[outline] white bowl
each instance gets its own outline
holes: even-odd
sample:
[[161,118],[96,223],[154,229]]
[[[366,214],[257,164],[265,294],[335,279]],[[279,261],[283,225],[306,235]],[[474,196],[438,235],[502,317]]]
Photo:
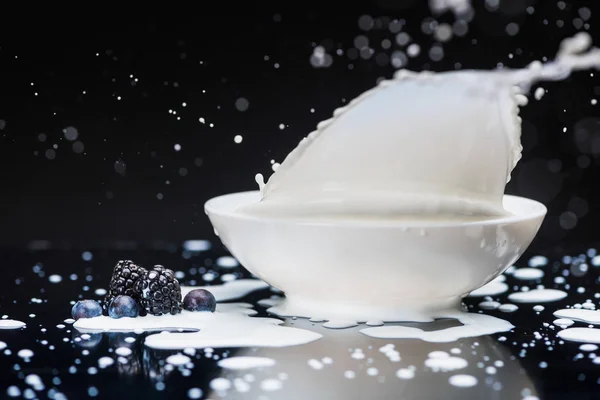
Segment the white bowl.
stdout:
[[312,222],[284,219],[258,218],[234,212],[238,207],[260,200],[259,191],[228,194],[214,198],[205,203],[205,210],[216,232],[229,251],[252,273],[286,294],[286,301],[275,310],[280,314],[329,319],[401,321],[429,321],[442,314],[444,310],[454,309],[460,305],[462,297],[495,278],[520,257],[536,235],[547,211],[544,205],[534,200],[505,195],[502,203],[512,216],[469,222],[435,221],[392,221],[374,220],[316,221]]

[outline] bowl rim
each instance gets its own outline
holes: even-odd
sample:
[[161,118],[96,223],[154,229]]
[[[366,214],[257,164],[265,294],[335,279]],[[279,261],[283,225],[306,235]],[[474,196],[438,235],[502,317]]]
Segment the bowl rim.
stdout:
[[542,218],[547,214],[547,207],[539,201],[524,197],[507,194],[503,195],[503,203],[507,200],[519,204],[529,204],[534,210],[528,214],[502,216],[487,219],[457,222],[451,221],[386,220],[378,219],[330,219],[306,220],[289,218],[267,217],[261,217],[238,213],[223,209],[217,205],[226,198],[237,197],[249,197],[259,195],[259,190],[236,192],[215,196],[204,203],[205,213],[210,217],[212,215],[242,220],[275,224],[288,224],[323,227],[353,227],[376,228],[417,228],[421,227],[440,228],[472,227],[495,226],[505,224],[509,224]]

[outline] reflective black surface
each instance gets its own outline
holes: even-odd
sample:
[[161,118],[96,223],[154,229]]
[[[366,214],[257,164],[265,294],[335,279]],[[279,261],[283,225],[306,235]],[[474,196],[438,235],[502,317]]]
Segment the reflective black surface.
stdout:
[[[577,256],[588,252],[587,246],[568,252],[549,252],[549,265],[540,268],[546,273],[542,281],[519,281],[508,274],[506,280],[512,292],[526,286],[533,289],[541,284],[548,288],[558,288],[570,293],[565,300],[543,304],[545,310],[537,314],[533,309],[534,304],[521,304],[516,312],[483,311],[488,314],[508,320],[517,327],[512,331],[483,337],[467,338],[451,343],[430,343],[411,339],[397,340],[368,338],[357,331],[364,326],[342,330],[330,330],[304,319],[286,320],[286,324],[322,333],[325,337],[309,344],[282,348],[225,348],[207,352],[201,348],[191,357],[193,365],[181,367],[167,365],[165,358],[179,352],[150,349],[142,344],[145,334],[123,333],[100,333],[81,338],[81,333],[63,321],[70,316],[71,301],[81,298],[101,299],[95,289],[106,288],[112,267],[118,259],[133,259],[145,265],[160,263],[186,275],[180,280],[184,284],[203,284],[202,274],[213,271],[217,278],[208,284],[220,283],[220,275],[233,273],[240,277],[250,277],[241,267],[225,269],[214,265],[217,257],[227,254],[220,244],[201,252],[184,251],[179,244],[157,243],[143,245],[123,242],[71,249],[67,243],[33,242],[28,249],[2,249],[1,256],[3,270],[0,282],[0,314],[26,322],[27,328],[13,331],[0,330],[0,340],[8,345],[0,356],[1,397],[18,392],[26,398],[59,398],[79,399],[88,397],[122,399],[141,398],[186,398],[202,392],[203,398],[294,399],[348,399],[353,398],[402,399],[521,399],[528,395],[546,399],[596,398],[600,382],[600,370],[593,360],[596,354],[580,351],[578,343],[562,342],[555,337],[559,327],[553,325],[553,311],[590,300],[598,305],[595,289],[600,270],[592,264],[590,257],[563,259],[564,255]],[[217,366],[217,359],[241,355],[263,356],[277,360],[273,367],[238,371],[224,371]],[[434,372],[423,364],[431,351],[456,352],[469,363],[466,368],[448,372]],[[459,388],[448,384],[448,378],[455,374],[470,374],[479,382],[471,388]],[[273,294],[271,290],[260,290],[238,301],[256,302]],[[391,343],[400,354],[400,361],[392,361],[379,349]],[[396,376],[398,369],[414,366],[414,379],[402,379]],[[210,388],[220,383],[214,378],[226,378],[231,386],[228,390],[215,392]],[[453,320],[418,326],[430,330],[456,325]],[[130,347],[133,353],[119,361],[113,350],[119,347]],[[478,306],[482,298],[467,298],[465,302],[473,312],[482,312]],[[99,368],[98,360],[106,355],[116,362],[105,368]],[[30,349],[34,354],[28,361],[17,355],[21,349]],[[365,358],[352,357],[355,348],[361,348]],[[520,268],[527,265],[530,253],[517,263]],[[62,282],[54,283],[48,277],[55,274],[62,277]],[[256,305],[258,316],[266,316],[264,307]],[[502,303],[508,302],[505,293],[494,297]],[[43,383],[43,390],[31,376],[38,375]],[[557,276],[565,277],[565,283],[554,283]],[[320,361],[322,368],[315,368],[312,359]],[[583,261],[590,267],[580,267]],[[588,326],[582,322],[574,326]]]

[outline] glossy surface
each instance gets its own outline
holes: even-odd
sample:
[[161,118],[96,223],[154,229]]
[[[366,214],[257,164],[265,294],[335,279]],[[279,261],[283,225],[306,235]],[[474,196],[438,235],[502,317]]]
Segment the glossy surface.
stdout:
[[[1,286],[1,314],[25,321],[28,327],[18,331],[0,331],[0,341],[7,343],[0,356],[0,364],[2,399],[7,388],[15,386],[23,393],[35,381],[29,375],[38,375],[45,388],[35,392],[40,399],[60,392],[70,399],[100,398],[129,399],[135,396],[151,399],[174,398],[192,398],[202,390],[204,398],[255,399],[262,395],[270,399],[347,399],[353,396],[376,399],[397,398],[398,394],[407,399],[520,399],[528,395],[549,399],[593,398],[598,389],[597,351],[583,351],[578,343],[560,341],[555,334],[561,329],[552,325],[554,311],[590,300],[599,303],[593,286],[600,275],[594,257],[562,257],[566,254],[577,256],[588,249],[583,246],[570,252],[548,252],[548,265],[536,267],[546,272],[544,279],[524,282],[507,275],[510,291],[536,287],[540,284],[569,292],[569,296],[561,301],[544,304],[545,309],[539,312],[533,310],[534,304],[521,304],[516,312],[508,314],[497,311],[482,311],[507,320],[517,326],[512,332],[462,340],[452,343],[428,343],[418,340],[372,339],[358,333],[365,325],[343,330],[330,330],[304,319],[286,319],[285,325],[309,329],[324,335],[322,339],[307,345],[275,349],[264,348],[199,350],[184,354],[191,359],[182,365],[176,365],[180,357],[168,359],[182,352],[153,350],[142,345],[146,334],[122,333],[83,334],[62,321],[70,314],[70,302],[79,298],[101,298],[94,291],[107,285],[111,269],[117,259],[132,258],[147,266],[159,262],[185,274],[181,281],[186,284],[219,283],[224,276],[250,277],[243,269],[218,267],[215,260],[226,253],[219,244],[213,249],[198,252],[181,249],[177,244],[158,244],[153,246],[117,244],[111,248],[69,248],[68,244],[55,243],[46,251],[3,249],[0,254],[4,263],[13,267],[5,270]],[[247,370],[224,370],[217,366],[218,360],[234,356],[266,357],[276,360],[273,366]],[[467,366],[461,369],[435,372],[425,364],[435,350],[466,360]],[[454,387],[448,379],[457,373],[477,378],[477,384],[469,388]],[[267,289],[246,296],[243,300],[253,303],[260,316],[265,316],[264,307],[256,305],[256,301],[277,294]],[[406,324],[432,330],[453,326],[454,321],[439,321],[434,324]],[[478,305],[482,298],[465,298],[471,312],[482,312]],[[59,283],[50,283],[49,274],[60,274],[64,279]],[[26,361],[17,354],[25,348],[34,354]],[[90,251],[94,259],[85,262],[81,257],[82,251]],[[507,302],[507,293],[492,297],[503,303]],[[531,255],[527,255],[517,265],[525,268]],[[576,322],[574,327],[586,327],[585,323]],[[580,268],[584,261],[590,268]]]

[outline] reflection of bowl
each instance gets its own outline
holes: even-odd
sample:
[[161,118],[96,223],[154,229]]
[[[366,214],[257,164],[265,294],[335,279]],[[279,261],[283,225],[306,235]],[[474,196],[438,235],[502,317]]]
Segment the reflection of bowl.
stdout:
[[533,200],[512,196],[504,196],[504,207],[512,216],[469,222],[447,221],[340,220],[332,221],[306,221],[260,218],[235,213],[238,207],[260,200],[260,192],[243,192],[220,196],[207,201],[205,208],[211,222],[222,241],[241,264],[254,274],[286,294],[286,301],[280,308],[284,314],[301,316],[363,320],[374,319],[428,321],[441,310],[457,306],[464,295],[492,280],[520,257],[536,235],[546,213],[545,206]]
[[[523,388],[529,388],[531,399],[538,394],[532,380],[524,370],[519,358],[514,357],[509,349],[490,337],[463,338],[460,342],[448,346],[411,339],[396,341],[369,338],[358,333],[361,328],[333,330],[315,326],[306,320],[299,319],[293,322],[295,327],[313,330],[323,335],[322,339],[304,345],[279,348],[263,347],[237,350],[232,357],[263,357],[275,360],[274,366],[247,370],[222,370],[219,376],[234,382],[242,380],[251,373],[255,381],[245,385],[249,390],[241,395],[232,387],[226,395],[217,391],[208,393],[206,398],[214,399],[231,398],[282,400],[303,400],[394,399],[419,400],[442,399],[464,400],[475,399],[523,399]],[[451,355],[467,361],[466,365],[454,362],[448,362],[449,372],[435,372],[429,367],[423,365],[433,351],[447,351],[452,347],[462,349],[461,353]],[[448,383],[448,378],[455,374],[467,374],[476,377],[479,382],[476,386],[468,388],[455,387]],[[282,390],[265,392],[261,387],[264,380],[281,379]],[[381,348],[392,346],[401,356],[401,362],[392,362]],[[415,367],[413,379],[399,379],[396,374],[400,368],[409,369]],[[428,324],[428,330],[444,329],[448,324],[447,320]],[[317,366],[324,357],[331,359],[332,363],[324,363],[321,368],[316,367],[308,360],[317,361]],[[493,376],[479,364],[496,365]],[[351,349],[359,349],[365,358],[355,358]],[[345,377],[349,370],[352,374],[352,380]],[[374,369],[375,376],[367,372]],[[283,372],[288,379],[280,378]],[[476,346],[477,352],[471,351]]]

